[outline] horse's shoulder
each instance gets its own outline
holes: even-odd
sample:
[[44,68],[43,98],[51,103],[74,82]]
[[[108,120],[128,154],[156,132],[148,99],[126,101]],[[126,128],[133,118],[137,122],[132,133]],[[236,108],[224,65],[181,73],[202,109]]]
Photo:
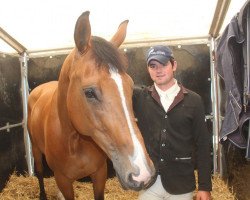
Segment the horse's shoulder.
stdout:
[[58,81],[52,81],[50,82],[44,83],[34,88],[31,93],[30,96],[37,96],[37,95],[39,96],[43,94],[44,93],[48,92],[55,91],[56,87],[57,89]]
[[48,99],[55,91],[57,87],[58,83],[57,81],[52,81],[50,82],[44,83],[38,86],[32,90],[30,94],[28,99],[30,106],[34,105],[35,102],[42,97],[45,97],[45,99]]
[[40,85],[35,88],[35,90],[49,90],[57,87],[58,83],[58,81],[49,81],[51,82],[47,82]]

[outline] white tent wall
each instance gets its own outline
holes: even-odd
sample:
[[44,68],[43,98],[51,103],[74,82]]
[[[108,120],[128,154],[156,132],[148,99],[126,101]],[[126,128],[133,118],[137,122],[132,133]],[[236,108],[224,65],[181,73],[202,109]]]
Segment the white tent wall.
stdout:
[[[157,40],[164,40],[171,41],[184,38],[208,38],[211,25],[217,4],[221,4],[222,8],[229,4],[225,18],[217,19],[223,21],[222,30],[230,20],[239,10],[246,0],[191,0],[187,1],[181,0],[172,1],[168,0],[145,1],[139,0],[135,1],[131,0],[123,1],[108,0],[104,1],[92,0],[76,0],[72,1],[64,0],[43,0],[36,1],[28,0],[19,1],[15,0],[9,0],[1,4],[0,13],[0,27],[7,32],[20,43],[30,52],[66,48],[71,48],[74,46],[73,35],[74,26],[77,18],[83,11],[89,10],[93,35],[97,35],[109,39],[121,22],[126,19],[130,20],[125,44]],[[10,53],[15,52],[8,48],[0,42],[0,51]]]
[[51,1],[47,0],[43,1],[36,1],[28,0],[22,1],[10,0],[1,6],[0,19],[1,27],[30,51],[38,51],[46,49],[52,49],[69,47],[73,47],[73,32],[76,19],[83,11],[90,10],[90,19],[92,26],[92,34],[100,36],[109,39],[121,22],[127,19],[130,20],[128,30],[126,41],[129,42],[157,39],[161,38],[170,40],[176,38],[203,37],[208,35],[208,31],[215,8],[216,4],[216,0],[196,0],[188,1],[178,0],[174,1],[164,0],[158,0],[153,2],[140,0],[136,1],[130,0],[124,1],[106,0],[108,1],[88,0],[60,1],[58,0]]
[[[75,22],[78,16],[84,11],[89,10],[93,34],[109,39],[123,20],[130,19],[127,35],[127,39],[122,47],[125,48],[144,46],[150,46],[154,44],[163,43],[170,45],[201,44],[207,44],[210,46],[211,68],[211,88],[213,113],[212,114],[214,131],[214,172],[222,172],[221,164],[220,151],[218,141],[218,137],[220,124],[219,107],[217,100],[219,95],[218,86],[217,75],[214,69],[214,63],[212,53],[214,49],[214,40],[223,30],[230,20],[239,10],[246,1],[244,0],[191,0],[187,1],[181,0],[171,1],[167,0],[145,1],[140,0],[136,1],[130,0],[124,1],[106,0],[108,1],[89,0],[61,1],[57,0],[51,1],[47,0],[41,1],[24,0],[25,1],[10,0],[2,3],[0,10],[0,51],[4,54],[19,54],[22,73],[23,110],[26,111],[28,89],[27,86],[27,58],[38,55],[67,52],[74,46],[73,33]],[[24,112],[23,121],[25,130],[27,116]],[[30,155],[29,138],[25,141],[28,143],[27,156]],[[28,162],[31,168],[32,158],[28,158]],[[32,168],[28,171],[32,174]]]

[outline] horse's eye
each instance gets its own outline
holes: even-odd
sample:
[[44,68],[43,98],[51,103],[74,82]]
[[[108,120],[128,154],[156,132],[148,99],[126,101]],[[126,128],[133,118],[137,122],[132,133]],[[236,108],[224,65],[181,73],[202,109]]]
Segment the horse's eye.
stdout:
[[84,92],[85,96],[89,99],[97,99],[97,96],[94,89],[92,88],[88,88],[84,90]]

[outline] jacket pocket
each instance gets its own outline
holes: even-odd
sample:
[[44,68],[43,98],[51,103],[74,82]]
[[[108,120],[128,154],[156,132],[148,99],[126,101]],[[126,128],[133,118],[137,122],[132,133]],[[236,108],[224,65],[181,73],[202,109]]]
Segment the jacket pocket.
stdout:
[[191,162],[192,157],[175,157],[175,161],[184,162]]
[[192,157],[175,157],[175,158],[171,165],[170,163],[172,169],[172,173],[179,176],[180,175],[193,175],[194,171],[194,167]]

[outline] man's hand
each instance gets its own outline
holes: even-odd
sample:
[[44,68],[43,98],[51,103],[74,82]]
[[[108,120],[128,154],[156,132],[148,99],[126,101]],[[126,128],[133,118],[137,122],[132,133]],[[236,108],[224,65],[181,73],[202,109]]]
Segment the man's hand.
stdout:
[[198,191],[196,196],[196,200],[211,200],[211,196],[210,192],[206,191]]

